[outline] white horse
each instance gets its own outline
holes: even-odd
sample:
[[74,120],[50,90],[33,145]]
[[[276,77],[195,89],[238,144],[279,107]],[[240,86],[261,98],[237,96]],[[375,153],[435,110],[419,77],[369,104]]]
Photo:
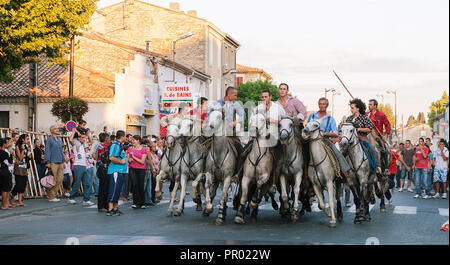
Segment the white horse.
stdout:
[[183,205],[186,194],[187,183],[190,179],[194,181],[192,185],[193,189],[192,197],[194,202],[197,203],[197,211],[201,211],[202,205],[200,194],[198,192],[198,184],[203,175],[204,165],[206,155],[203,152],[201,142],[201,121],[191,116],[184,116],[180,124],[179,137],[182,141],[182,145],[184,150],[181,167],[181,179],[180,177],[181,189],[180,204],[175,216],[180,216],[183,210],[181,206]]
[[294,223],[298,220],[300,188],[302,183],[304,163],[302,145],[295,139],[294,130],[294,125],[293,118],[289,116],[282,116],[279,126],[280,141],[281,145],[278,147],[277,158],[275,163],[276,165],[276,175],[278,178],[278,183],[281,195],[281,204],[280,213],[283,215],[287,214],[290,208],[288,196],[292,185],[294,193],[293,204],[293,211],[291,215],[291,219]]
[[235,219],[235,223],[244,224],[245,207],[248,200],[251,200],[250,205],[252,209],[251,218],[252,221],[256,221],[259,204],[263,196],[270,190],[273,185],[273,175],[272,173],[274,160],[273,147],[269,142],[270,135],[267,126],[266,116],[262,113],[258,112],[254,112],[250,118],[249,125],[249,129],[250,135],[254,136],[252,148],[244,163],[243,176],[241,183],[241,191],[240,204]]
[[224,127],[225,115],[222,108],[216,108],[211,111],[208,118],[207,125],[205,129],[206,135],[211,137],[211,144],[206,163],[206,177],[205,186],[206,194],[204,216],[209,216],[214,211],[212,203],[216,194],[217,189],[222,182],[223,186],[220,201],[220,206],[218,215],[215,221],[216,225],[221,225],[224,223],[226,216],[228,192],[230,186],[238,164],[238,154],[231,150],[234,148],[230,142],[229,137],[224,136]]
[[[302,132],[302,138],[307,141],[309,141],[310,151],[310,161],[308,167],[308,176],[313,186],[314,191],[319,200],[319,208],[325,212],[327,216],[331,217],[331,220],[329,224],[330,227],[336,227],[336,217],[334,209],[335,208],[334,201],[335,196],[334,185],[335,177],[340,173],[336,171],[334,164],[338,163],[337,159],[333,156],[332,151],[324,142],[323,136],[320,130],[321,123],[317,120],[313,120],[306,125]],[[325,188],[328,192],[330,210],[326,209],[323,193],[322,193]],[[327,147],[331,150],[326,150]],[[333,162],[332,159],[336,159]]]
[[[175,182],[174,188],[171,193],[170,205],[166,216],[172,216],[173,212],[173,208],[177,193],[178,189],[181,169],[181,163],[183,152],[181,144],[176,140],[179,135],[179,125],[182,119],[178,118],[173,118],[169,116],[166,123],[162,121],[163,126],[167,128],[167,148],[162,157],[160,163],[160,172],[156,179],[155,195],[158,200],[161,200],[162,194],[160,188],[160,182],[169,179]],[[183,205],[180,203],[181,207]]]

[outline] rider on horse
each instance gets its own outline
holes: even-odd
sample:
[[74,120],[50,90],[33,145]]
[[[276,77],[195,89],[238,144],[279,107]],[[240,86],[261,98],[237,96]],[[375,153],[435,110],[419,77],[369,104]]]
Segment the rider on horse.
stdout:
[[376,171],[376,163],[375,156],[367,138],[367,137],[372,131],[372,124],[370,120],[366,114],[366,104],[359,99],[353,99],[350,103],[351,111],[352,115],[347,118],[345,122],[353,123],[353,124],[357,131],[359,139],[364,151],[367,153],[370,163],[372,171]]
[[329,102],[327,98],[319,98],[319,111],[310,115],[308,120],[308,124],[312,120],[317,120],[321,121],[321,130],[323,133],[325,141],[329,147],[331,147],[338,160],[342,170],[345,176],[348,176],[349,172],[351,169],[347,161],[340,151],[336,147],[331,141],[330,138],[338,138],[338,130],[336,124],[335,119],[327,113],[327,109],[329,105]]
[[390,135],[391,131],[391,125],[386,115],[382,112],[378,110],[378,104],[377,100],[373,99],[369,101],[369,108],[370,112],[366,113],[376,127],[375,132],[375,138],[380,150],[382,159],[385,166],[382,168],[389,168],[390,165],[386,165],[389,160],[388,155],[391,155],[387,152],[387,148],[385,147],[387,140],[387,135]]

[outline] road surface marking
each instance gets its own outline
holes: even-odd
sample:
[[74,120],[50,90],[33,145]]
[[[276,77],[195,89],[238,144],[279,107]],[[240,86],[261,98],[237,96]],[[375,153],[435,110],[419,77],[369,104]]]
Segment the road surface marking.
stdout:
[[439,214],[442,216],[449,216],[449,209],[447,208],[448,209],[440,208],[439,209]]
[[[347,211],[347,212],[352,213],[356,213],[356,206],[354,203]],[[369,207],[369,212],[373,210],[371,209],[373,209],[375,205],[370,204]]]
[[401,206],[396,206],[393,212],[395,214],[415,215],[417,214],[417,207]]

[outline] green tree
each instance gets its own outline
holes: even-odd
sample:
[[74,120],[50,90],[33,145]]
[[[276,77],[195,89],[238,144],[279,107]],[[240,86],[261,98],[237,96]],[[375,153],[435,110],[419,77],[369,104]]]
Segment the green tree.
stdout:
[[384,105],[380,103],[378,109],[386,115],[391,125],[392,129],[396,128],[395,127],[395,116],[393,112],[392,106],[389,104]]
[[433,118],[440,115],[445,113],[446,106],[445,108],[444,103],[448,103],[449,101],[449,96],[447,93],[447,91],[444,91],[443,96],[438,100],[434,102],[432,102],[430,108],[429,106],[430,111],[427,116],[428,116],[428,122],[431,128],[433,128],[434,124]]
[[66,55],[70,48],[67,44],[71,37],[80,35],[82,29],[86,29],[88,23],[97,6],[96,5],[97,0],[0,0],[0,82],[10,82],[13,80],[12,71],[21,68],[24,64],[37,61],[39,56],[45,56],[49,58],[51,63],[59,63],[63,65],[67,63]]
[[409,127],[407,126],[412,126],[416,124],[417,122],[412,114],[408,119],[406,126]]
[[[271,92],[272,96],[272,101],[276,101],[280,98],[278,87],[267,81],[262,81],[260,80],[255,82],[248,82],[240,84],[238,88],[237,87],[238,93],[238,100],[245,104],[246,102],[253,101],[257,105],[262,101],[261,97],[262,91],[267,89]],[[245,130],[249,129],[248,128],[248,118],[246,118],[245,125]],[[248,110],[246,109],[246,113],[247,117],[248,117]]]

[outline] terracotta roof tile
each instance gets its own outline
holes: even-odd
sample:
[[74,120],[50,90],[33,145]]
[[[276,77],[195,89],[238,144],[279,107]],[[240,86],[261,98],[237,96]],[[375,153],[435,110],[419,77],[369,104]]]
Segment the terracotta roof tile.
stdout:
[[[39,64],[38,71],[38,84],[37,97],[67,97],[69,93],[69,69],[56,64],[52,65],[48,65],[48,60],[44,60]],[[99,75],[95,75],[88,70],[77,67],[75,67],[74,86],[74,96],[85,99],[92,98],[114,98],[114,82]],[[27,64],[14,73],[15,79],[10,84],[0,83],[0,98],[9,97],[25,97],[29,95],[29,65]]]

